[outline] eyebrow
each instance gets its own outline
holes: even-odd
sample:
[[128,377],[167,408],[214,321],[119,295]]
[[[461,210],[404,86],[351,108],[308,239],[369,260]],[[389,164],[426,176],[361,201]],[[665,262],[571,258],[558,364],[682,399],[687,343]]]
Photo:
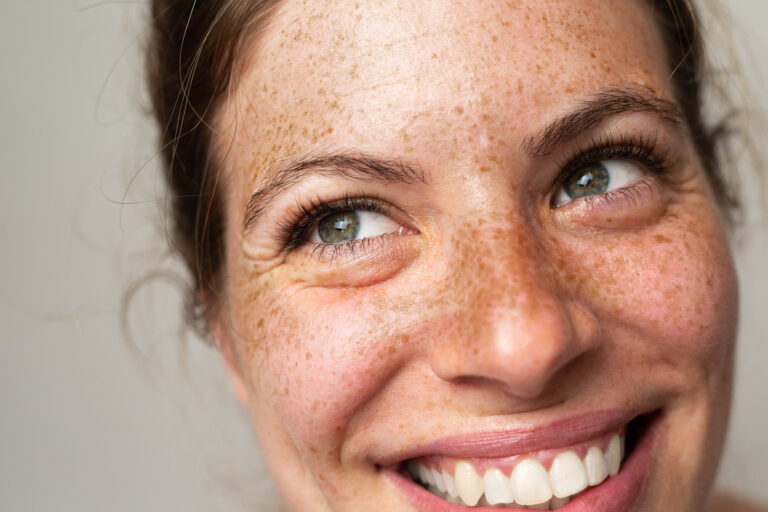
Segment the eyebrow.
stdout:
[[247,204],[243,221],[243,226],[246,231],[256,222],[263,211],[281,192],[297,183],[310,174],[331,175],[341,175],[347,178],[368,181],[376,181],[388,184],[397,183],[407,184],[426,183],[425,173],[419,166],[406,163],[400,160],[384,159],[360,152],[340,152],[338,153],[316,154],[308,155],[284,163],[275,171],[266,173],[271,177],[261,187],[252,194]]
[[[400,160],[384,159],[360,152],[340,152],[321,154],[310,154],[281,164],[275,171],[267,172],[269,179],[251,195],[245,210],[243,221],[244,230],[250,229],[270,203],[286,189],[297,183],[310,174],[341,175],[351,179],[408,184],[419,182],[426,183],[425,173],[419,166],[406,163]],[[679,107],[672,101],[659,97],[646,87],[614,87],[603,90],[580,102],[576,108],[552,121],[543,129],[523,141],[521,148],[532,156],[541,157],[549,155],[558,147],[576,138],[584,132],[615,116],[626,113],[651,113],[661,116],[665,122],[684,127],[685,121]]]
[[658,96],[650,89],[643,87],[613,87],[601,91],[583,101],[573,110],[557,118],[540,131],[524,140],[522,146],[524,151],[533,156],[541,157],[549,155],[562,145],[576,138],[585,131],[595,127],[609,118],[626,113],[651,113],[661,116],[663,120],[679,127],[686,126],[684,116],[676,103]]

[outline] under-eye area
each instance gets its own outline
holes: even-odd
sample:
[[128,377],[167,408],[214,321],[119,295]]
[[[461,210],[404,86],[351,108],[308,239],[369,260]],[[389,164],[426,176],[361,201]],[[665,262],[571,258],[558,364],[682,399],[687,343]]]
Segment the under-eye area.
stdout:
[[436,497],[456,505],[472,507],[491,507],[512,509],[559,510],[589,490],[598,487],[619,474],[625,462],[629,460],[659,414],[652,413],[639,416],[623,427],[575,444],[555,449],[548,449],[497,458],[461,458],[439,455],[420,456],[402,462],[399,468],[400,474]]

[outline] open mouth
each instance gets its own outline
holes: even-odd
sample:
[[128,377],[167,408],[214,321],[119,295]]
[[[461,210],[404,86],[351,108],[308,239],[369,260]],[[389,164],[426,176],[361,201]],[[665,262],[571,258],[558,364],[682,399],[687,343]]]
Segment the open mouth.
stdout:
[[559,510],[583,494],[602,485],[620,472],[625,461],[629,460],[658,414],[654,413],[637,417],[623,427],[589,440],[558,449],[551,449],[499,458],[456,458],[439,455],[420,456],[404,461],[399,468],[401,474],[433,495],[450,503],[472,507],[493,507],[544,510]]

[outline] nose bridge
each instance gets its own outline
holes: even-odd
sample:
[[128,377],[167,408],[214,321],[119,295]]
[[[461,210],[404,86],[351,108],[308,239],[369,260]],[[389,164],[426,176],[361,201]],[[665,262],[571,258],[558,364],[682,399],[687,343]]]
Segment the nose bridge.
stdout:
[[481,223],[478,230],[470,236],[460,237],[463,243],[470,245],[469,249],[457,252],[461,260],[454,262],[465,284],[465,297],[471,298],[470,309],[486,310],[491,309],[499,313],[503,311],[510,312],[521,308],[542,306],[541,301],[551,296],[552,280],[546,254],[533,231],[523,220],[498,220]]
[[585,338],[583,329],[577,329],[572,322],[574,307],[568,298],[560,294],[549,263],[550,259],[540,243],[522,223],[506,223],[486,227],[486,247],[473,251],[458,251],[460,261],[455,261],[456,272],[462,274],[462,286],[455,290],[460,306],[453,317],[454,327],[435,340],[430,355],[430,362],[436,374],[446,380],[474,378],[493,381],[511,394],[529,398],[539,395],[563,366],[589,348],[593,340]]

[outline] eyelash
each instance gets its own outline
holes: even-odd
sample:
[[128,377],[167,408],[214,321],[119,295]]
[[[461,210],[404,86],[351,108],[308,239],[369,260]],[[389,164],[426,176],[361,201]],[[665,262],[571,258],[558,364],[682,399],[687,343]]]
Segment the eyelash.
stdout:
[[[328,202],[324,202],[318,197],[310,198],[306,204],[298,203],[297,208],[298,214],[289,220],[281,223],[278,227],[278,232],[285,252],[290,252],[300,247],[309,236],[310,232],[321,218],[334,213],[350,210],[364,210],[387,215],[391,215],[391,208],[382,200],[368,193],[364,196],[362,195],[354,196],[348,195],[341,199]],[[337,249],[342,246],[352,249],[363,242],[371,242],[371,239],[363,239],[335,244],[314,244],[313,251],[331,246]]]
[[[571,156],[558,166],[562,169],[555,190],[559,189],[567,178],[588,164],[603,160],[616,159],[627,159],[639,163],[655,174],[663,174],[672,166],[668,152],[658,150],[656,137],[631,137],[606,135],[576,148]],[[364,210],[390,216],[393,208],[381,199],[368,193],[354,196],[348,195],[341,199],[327,202],[318,197],[312,197],[303,204],[299,202],[294,216],[278,225],[278,232],[284,252],[291,252],[302,246],[319,220],[327,215],[348,210]],[[630,205],[637,194],[636,187],[649,184],[644,180],[634,185],[596,196],[583,198],[588,201],[599,199],[614,202],[617,207]],[[323,251],[330,247],[336,252],[343,250],[352,252],[362,244],[374,242],[374,239],[362,239],[334,244],[313,244],[312,252]]]
[[[558,166],[562,169],[554,190],[559,190],[565,181],[586,165],[600,161],[614,159],[630,160],[642,165],[654,174],[662,175],[668,171],[673,165],[668,151],[660,151],[656,137],[640,137],[622,136],[614,137],[610,135],[606,135],[600,138],[590,141],[585,145],[578,146],[571,156]],[[624,188],[596,196],[591,196],[583,199],[587,201],[593,201],[601,197],[611,199],[613,194],[627,197],[633,186],[629,186]],[[553,201],[552,208],[556,207]]]

